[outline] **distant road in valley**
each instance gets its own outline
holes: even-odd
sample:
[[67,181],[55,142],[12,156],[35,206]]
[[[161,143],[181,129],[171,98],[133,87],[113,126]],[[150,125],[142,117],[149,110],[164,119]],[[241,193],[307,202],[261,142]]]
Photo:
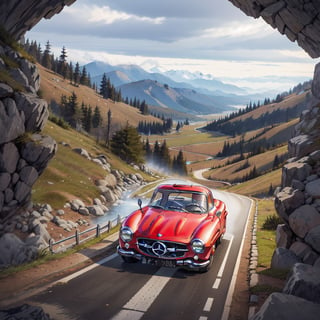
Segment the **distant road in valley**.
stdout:
[[[201,180],[207,180],[209,179],[207,179],[203,177],[203,173],[209,170],[209,168],[205,168],[207,169],[202,169],[194,171],[193,170],[193,175],[196,179]],[[217,182],[231,186],[232,184],[228,182],[219,180],[209,180],[211,181],[213,182]]]

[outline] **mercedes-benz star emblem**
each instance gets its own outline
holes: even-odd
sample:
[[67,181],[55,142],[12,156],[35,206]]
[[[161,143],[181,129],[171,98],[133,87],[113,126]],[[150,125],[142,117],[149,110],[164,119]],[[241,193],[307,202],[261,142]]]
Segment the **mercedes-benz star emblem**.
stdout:
[[163,256],[167,251],[166,245],[164,243],[160,242],[156,241],[158,242],[154,242],[152,246],[152,251],[155,255],[159,256]]

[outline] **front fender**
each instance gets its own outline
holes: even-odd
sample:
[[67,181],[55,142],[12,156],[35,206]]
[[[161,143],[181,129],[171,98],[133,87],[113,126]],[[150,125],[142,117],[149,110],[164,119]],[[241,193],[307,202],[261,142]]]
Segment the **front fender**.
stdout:
[[210,247],[217,241],[220,236],[220,222],[219,218],[215,217],[214,219],[209,219],[204,221],[199,227],[196,231],[193,237],[195,240],[195,238],[200,239],[205,243],[205,247]]

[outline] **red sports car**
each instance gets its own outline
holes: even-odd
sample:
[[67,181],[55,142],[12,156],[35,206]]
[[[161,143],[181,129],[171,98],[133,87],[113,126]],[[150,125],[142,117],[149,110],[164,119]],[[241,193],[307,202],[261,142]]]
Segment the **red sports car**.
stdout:
[[197,271],[204,272],[210,268],[215,250],[226,230],[227,209],[223,202],[214,198],[211,190],[203,186],[195,185],[166,185],[157,186],[149,203],[146,207],[141,207],[141,200],[138,201],[140,208],[129,215],[124,221],[120,230],[118,252],[125,262],[138,262],[147,263],[170,267],[181,267]]

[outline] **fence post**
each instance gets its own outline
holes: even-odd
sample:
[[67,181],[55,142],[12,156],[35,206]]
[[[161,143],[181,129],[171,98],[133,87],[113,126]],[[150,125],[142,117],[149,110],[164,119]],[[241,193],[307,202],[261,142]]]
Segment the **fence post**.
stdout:
[[80,241],[79,236],[79,232],[80,231],[76,230],[75,235],[76,241],[76,245],[79,245]]
[[111,228],[111,220],[109,220],[108,223],[108,232],[110,232]]
[[117,227],[120,223],[121,225],[121,217],[119,214],[117,217]]
[[52,238],[50,238],[49,241],[49,249],[51,253],[55,253],[53,251],[53,242],[54,242]]
[[100,226],[101,225],[97,224],[96,229],[96,237],[97,239],[100,235]]

